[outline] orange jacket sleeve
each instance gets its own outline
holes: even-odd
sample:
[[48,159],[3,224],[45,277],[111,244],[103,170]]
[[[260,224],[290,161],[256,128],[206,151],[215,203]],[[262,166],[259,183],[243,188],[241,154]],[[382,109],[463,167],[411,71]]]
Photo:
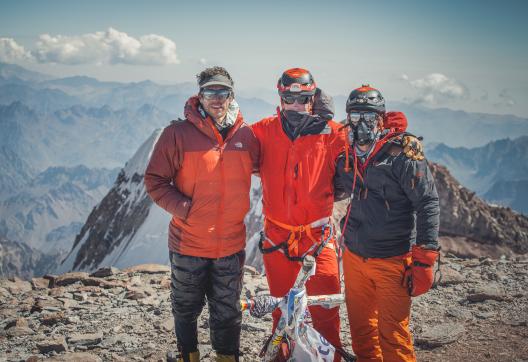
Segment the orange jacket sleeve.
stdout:
[[174,127],[168,126],[163,131],[156,144],[145,172],[144,181],[146,190],[149,195],[156,204],[164,209],[172,215],[182,219],[186,218],[191,205],[191,200],[173,185],[173,181],[181,165],[181,161],[183,157],[183,152],[175,136]]

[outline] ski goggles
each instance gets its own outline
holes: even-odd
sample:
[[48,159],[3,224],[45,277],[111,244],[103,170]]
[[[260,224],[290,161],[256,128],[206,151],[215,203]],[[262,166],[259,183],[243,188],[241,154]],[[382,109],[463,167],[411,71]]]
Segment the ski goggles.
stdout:
[[310,102],[312,98],[312,95],[282,95],[281,98],[286,104],[292,104],[296,102],[299,104],[306,104]]
[[354,125],[358,124],[361,119],[368,123],[373,123],[377,121],[379,117],[379,114],[375,112],[350,112],[348,115],[349,122]]
[[232,94],[231,90],[227,89],[211,89],[205,88],[200,91],[201,96],[206,100],[212,100],[214,99],[224,101],[228,99],[231,95]]

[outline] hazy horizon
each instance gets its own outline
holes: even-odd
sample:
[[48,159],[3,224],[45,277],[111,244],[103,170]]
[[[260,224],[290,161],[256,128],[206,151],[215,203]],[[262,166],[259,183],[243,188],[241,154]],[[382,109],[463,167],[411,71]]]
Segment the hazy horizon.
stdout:
[[365,3],[329,1],[323,3],[314,1],[268,2],[265,8],[254,3],[240,1],[185,3],[124,1],[77,3],[62,0],[45,3],[33,0],[22,0],[15,2],[4,2],[0,16],[0,61],[18,65],[58,77],[85,75],[104,81],[136,82],[148,79],[160,84],[194,82],[194,76],[205,67],[219,65],[226,67],[233,77],[239,94],[272,100],[277,79],[283,70],[295,66],[307,67],[312,72],[320,87],[333,95],[345,95],[365,82],[379,88],[388,100],[483,113],[515,115],[528,118],[528,48],[523,34],[528,33],[528,24],[523,20],[528,4],[521,1],[509,1],[502,3],[476,1],[431,3],[415,1]]

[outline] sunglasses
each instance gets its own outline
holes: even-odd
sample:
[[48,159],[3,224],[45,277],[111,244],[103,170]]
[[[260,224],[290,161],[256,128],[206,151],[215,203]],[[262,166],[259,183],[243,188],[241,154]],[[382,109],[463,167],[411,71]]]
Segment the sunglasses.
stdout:
[[357,124],[362,118],[365,122],[369,123],[372,123],[378,120],[379,115],[375,112],[351,112],[348,114],[349,120],[352,124]]
[[200,91],[201,96],[206,100],[211,100],[215,99],[223,101],[227,100],[232,94],[231,90],[227,89],[209,89],[205,88]]
[[286,104],[292,104],[296,102],[299,104],[306,104],[310,102],[313,96],[309,95],[282,95],[281,98]]

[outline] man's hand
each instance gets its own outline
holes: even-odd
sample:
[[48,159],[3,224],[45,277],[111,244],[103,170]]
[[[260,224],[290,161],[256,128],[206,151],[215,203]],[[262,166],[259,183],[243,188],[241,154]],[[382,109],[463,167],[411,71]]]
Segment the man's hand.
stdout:
[[408,158],[419,161],[424,159],[424,155],[423,146],[419,139],[412,135],[404,135],[402,141],[403,152]]
[[406,267],[402,281],[402,285],[407,289],[410,296],[415,297],[425,293],[432,287],[434,280],[434,275],[433,268],[435,263],[438,258],[439,254],[438,250],[431,248],[415,245],[413,245],[411,250],[412,260],[410,265]]

